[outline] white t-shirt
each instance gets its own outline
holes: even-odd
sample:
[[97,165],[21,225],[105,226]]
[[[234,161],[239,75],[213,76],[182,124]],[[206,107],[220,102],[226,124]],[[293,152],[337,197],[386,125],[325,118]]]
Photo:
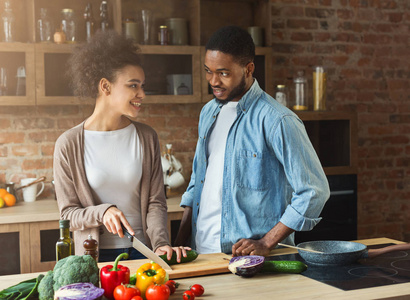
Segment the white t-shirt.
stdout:
[[222,198],[222,189],[225,151],[227,138],[230,129],[237,115],[236,109],[238,102],[229,102],[222,107],[218,116],[213,129],[210,135],[208,143],[208,164],[206,172],[204,185],[201,196],[201,203],[197,221],[196,248],[197,252],[202,254],[209,253],[221,253],[221,247],[220,242],[221,220]]
[[[140,240],[144,242],[140,204],[140,186],[142,171],[143,151],[134,125],[131,124],[125,128],[113,131],[93,131],[85,130],[84,135],[84,156],[86,176],[97,203],[110,203],[116,205],[117,208],[123,212],[135,232],[136,237]],[[100,235],[99,245],[101,249],[110,249],[131,247],[132,245],[128,238],[121,238],[107,231],[103,225],[104,234]]]

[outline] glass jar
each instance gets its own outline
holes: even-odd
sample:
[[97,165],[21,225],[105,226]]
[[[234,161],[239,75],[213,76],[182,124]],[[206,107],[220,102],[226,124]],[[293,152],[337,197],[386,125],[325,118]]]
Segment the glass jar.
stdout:
[[37,22],[37,26],[38,40],[39,42],[46,43],[51,42],[52,33],[51,22],[49,16],[48,18],[47,9],[45,8],[41,8],[40,11],[40,17]]
[[326,110],[326,87],[327,75],[323,66],[317,66],[314,68],[313,75],[313,100],[314,110],[317,111],[321,111]]
[[76,41],[76,25],[74,19],[74,13],[73,9],[66,8],[61,11],[62,13],[62,19],[61,24],[62,26],[62,30],[65,34],[67,44],[68,43],[75,43]]
[[275,97],[276,101],[280,103],[285,106],[287,106],[289,103],[288,91],[285,85],[277,85],[276,88]]
[[167,26],[161,25],[159,28],[158,36],[159,44],[162,45],[168,45],[169,41],[169,37],[168,30]]
[[16,41],[15,30],[15,17],[13,12],[11,8],[10,0],[6,0],[4,4],[4,11],[1,15],[3,26],[2,42],[14,42]]
[[301,70],[297,72],[297,77],[295,77],[293,83],[294,81],[293,91],[294,101],[293,110],[299,111],[308,110],[308,84],[307,79],[304,75],[304,72],[305,71]]
[[108,13],[108,6],[107,1],[103,0],[101,3],[100,8],[100,16],[101,20],[100,27],[102,31],[104,31],[108,30],[109,26]]
[[88,3],[86,6],[84,13],[85,27],[86,41],[89,42],[94,34],[94,20],[92,11],[92,7],[91,3]]

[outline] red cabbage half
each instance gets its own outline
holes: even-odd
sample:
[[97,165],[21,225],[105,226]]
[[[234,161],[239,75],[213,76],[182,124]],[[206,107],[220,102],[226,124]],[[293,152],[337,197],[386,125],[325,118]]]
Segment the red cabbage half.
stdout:
[[228,268],[233,274],[244,277],[251,277],[255,275],[262,269],[265,259],[266,258],[262,256],[251,255],[247,256],[242,256],[234,257],[230,260]]
[[104,289],[99,288],[95,287],[92,283],[75,283],[73,284],[65,285],[57,290],[54,295],[54,299],[63,300],[92,300],[99,299],[104,293]]

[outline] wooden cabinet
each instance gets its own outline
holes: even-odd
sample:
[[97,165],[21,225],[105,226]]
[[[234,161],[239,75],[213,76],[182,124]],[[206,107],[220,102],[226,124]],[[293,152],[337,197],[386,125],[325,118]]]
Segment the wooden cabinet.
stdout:
[[[270,3],[265,0],[240,0],[234,1],[196,0],[173,0],[169,1],[159,0],[142,1],[124,0],[108,0],[109,22],[116,31],[122,32],[123,20],[131,18],[136,20],[139,28],[142,28],[140,17],[142,9],[152,10],[150,45],[141,46],[145,64],[147,95],[147,103],[197,103],[209,101],[210,95],[203,69],[203,46],[214,31],[221,26],[232,24],[245,28],[256,25],[265,28],[265,44],[270,46]],[[81,1],[54,0],[25,0],[23,5],[14,1],[12,9],[18,21],[18,43],[0,43],[0,67],[6,67],[15,74],[18,66],[25,65],[27,85],[25,96],[0,96],[0,105],[59,105],[87,103],[93,104],[93,99],[79,99],[73,96],[65,76],[66,62],[73,48],[73,44],[38,43],[38,35],[36,31],[36,23],[40,16],[40,8],[46,8],[54,26],[53,33],[61,21],[61,9],[66,8],[74,9],[77,30],[76,39],[80,43],[85,41],[85,24],[82,16],[86,3]],[[189,45],[179,46],[159,46],[157,39],[158,28],[169,18],[183,18],[187,20],[189,39]],[[261,85],[268,93],[273,94],[273,87],[271,82],[272,58],[272,51],[270,47],[257,47],[257,54],[255,75]],[[169,92],[169,76],[183,74],[190,76],[191,88],[188,93],[175,95]],[[95,28],[99,27],[99,11],[101,0],[90,0],[95,21]],[[242,18],[237,18],[233,11],[239,11]],[[13,82],[10,89],[14,89]]]

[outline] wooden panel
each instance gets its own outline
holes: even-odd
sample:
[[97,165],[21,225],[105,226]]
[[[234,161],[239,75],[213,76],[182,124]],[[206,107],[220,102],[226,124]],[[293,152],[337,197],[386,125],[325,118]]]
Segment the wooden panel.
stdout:
[[30,224],[30,232],[31,240],[30,244],[31,270],[33,272],[41,272],[50,270],[54,269],[55,261],[51,261],[43,262],[41,260],[41,245],[40,232],[41,230],[58,229],[59,227],[59,221],[50,221],[48,222],[38,222]]
[[[20,263],[20,273],[31,273],[30,260],[30,239],[29,224],[4,224],[0,226],[0,233],[8,233],[15,232],[19,234],[19,241]],[[13,249],[5,249],[3,244],[2,246],[2,250],[0,255],[3,256],[4,251],[13,251]]]

